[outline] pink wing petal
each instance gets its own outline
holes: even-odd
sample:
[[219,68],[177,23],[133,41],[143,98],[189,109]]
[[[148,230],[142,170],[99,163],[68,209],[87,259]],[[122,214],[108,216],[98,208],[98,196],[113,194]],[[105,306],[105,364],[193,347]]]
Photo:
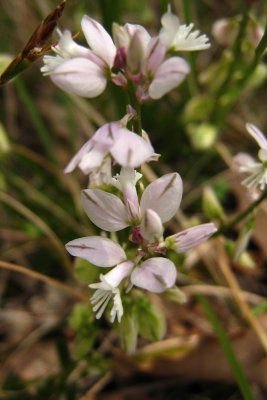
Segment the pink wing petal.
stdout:
[[81,23],[82,29],[88,43],[93,52],[108,64],[109,67],[112,68],[114,60],[116,53],[116,48],[110,36],[101,24],[91,18],[84,16]]
[[178,86],[189,72],[190,70],[189,66],[186,61],[182,58],[178,57],[173,57],[164,62],[163,62],[157,70],[154,78],[151,84],[150,84],[148,92],[150,97],[153,99],[158,99],[160,98],[173,89]]
[[166,222],[172,218],[176,212],[180,204],[182,196],[183,186],[181,176],[177,173],[171,173],[165,175],[148,185],[143,193],[140,204],[141,210],[143,216],[147,209],[151,209],[157,213],[161,219],[162,223]]
[[90,60],[83,58],[74,58],[64,62],[57,67],[50,75],[51,79],[58,87],[67,92],[73,94],[84,97],[92,98],[97,96],[101,94],[105,89],[107,81],[105,77],[101,68]]
[[109,239],[96,236],[90,236],[76,239],[67,243],[66,246],[67,251],[72,255],[84,259],[97,266],[102,267],[111,267],[120,263],[127,259],[124,251],[121,246]]
[[173,262],[165,258],[159,257],[155,257],[149,259],[144,262],[132,272],[131,277],[131,282],[136,286],[147,290],[156,293],[160,293],[171,287],[175,284],[176,276],[177,272],[175,266]]
[[123,229],[129,225],[127,218],[127,214],[125,206],[122,201],[118,197],[113,194],[103,191],[99,189],[87,189],[82,192],[82,202],[86,213],[92,222],[97,226],[102,229],[110,232],[114,232]]
[[128,167],[135,168],[139,167],[151,157],[154,153],[153,147],[145,140],[139,136],[135,133],[128,130],[121,128],[119,133],[116,137],[114,144],[110,150],[112,156],[118,164],[124,167]]
[[84,156],[90,149],[92,147],[92,143],[91,139],[86,142],[74,156],[67,165],[64,170],[64,173],[71,173],[78,165]]

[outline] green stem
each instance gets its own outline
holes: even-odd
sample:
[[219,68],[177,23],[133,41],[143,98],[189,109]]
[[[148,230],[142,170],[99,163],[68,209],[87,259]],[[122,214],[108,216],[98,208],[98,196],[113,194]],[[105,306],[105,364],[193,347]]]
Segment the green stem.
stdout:
[[217,236],[223,234],[228,231],[232,229],[233,227],[244,219],[251,213],[255,210],[257,206],[261,204],[261,202],[267,198],[267,190],[265,190],[260,197],[249,206],[242,212],[238,213],[237,216],[232,219],[228,224],[221,226],[217,232],[212,237]]
[[256,49],[255,48],[255,53],[254,57],[252,61],[245,71],[245,72],[242,78],[237,83],[230,92],[231,93],[232,91],[235,95],[235,99],[237,97],[244,87],[254,72],[261,59],[262,55],[265,50],[267,46],[267,20],[266,23],[265,30],[263,36]]
[[35,104],[30,95],[24,83],[19,77],[14,80],[14,84],[17,90],[19,96],[28,113],[28,114],[31,119],[35,129],[44,148],[47,156],[49,160],[55,160],[54,147],[51,136],[50,135],[48,129],[47,129],[38,109]]
[[249,383],[241,366],[238,360],[235,355],[234,350],[230,341],[227,336],[226,332],[218,319],[211,305],[208,301],[204,296],[198,296],[198,300],[205,312],[210,322],[223,350],[226,357],[232,370],[234,376],[242,394],[244,400],[253,400],[253,395]]
[[142,136],[142,124],[141,107],[140,103],[137,99],[135,93],[135,89],[133,83],[129,81],[128,84],[128,90],[129,102],[136,112],[136,116],[133,120],[133,130],[141,136]]
[[216,92],[212,110],[211,113],[211,120],[219,124],[223,118],[225,114],[225,108],[220,102],[222,96],[226,93],[228,93],[228,89],[234,74],[238,68],[238,67],[242,62],[241,56],[242,50],[242,45],[243,39],[245,35],[247,26],[249,20],[249,16],[248,12],[249,10],[249,6],[245,6],[244,9],[242,19],[239,26],[239,30],[233,47],[232,54],[232,60],[228,66],[228,70],[225,77],[223,81]]
[[[215,109],[215,105],[213,110],[214,110],[216,115],[215,117],[217,122],[221,125],[223,120],[225,116],[231,108],[236,100],[240,95],[245,88],[249,80],[253,74],[258,65],[265,50],[267,46],[267,20],[266,23],[265,30],[261,40],[255,50],[254,58],[244,71],[243,75],[233,86],[228,88],[227,95],[229,99],[227,105],[224,107],[219,104],[219,99],[215,101],[216,108]],[[216,114],[216,109],[217,107],[218,112]],[[223,84],[222,87],[223,90]],[[237,61],[236,64],[237,66]]]

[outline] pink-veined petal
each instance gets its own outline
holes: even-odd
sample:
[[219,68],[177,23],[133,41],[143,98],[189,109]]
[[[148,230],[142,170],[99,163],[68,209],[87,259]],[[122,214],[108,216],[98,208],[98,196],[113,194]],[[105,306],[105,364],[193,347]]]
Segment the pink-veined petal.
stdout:
[[144,214],[142,217],[140,232],[143,238],[147,240],[152,243],[161,238],[163,234],[163,228],[161,220],[157,213],[151,209],[146,209]]
[[66,248],[69,253],[74,256],[82,258],[99,267],[112,267],[126,260],[126,256],[124,251],[120,245],[116,243],[109,239],[97,236],[90,236],[77,239],[71,241],[66,244]]
[[82,19],[81,26],[86,39],[89,45],[93,52],[107,63],[110,68],[112,68],[114,60],[116,53],[116,48],[110,36],[100,23],[85,15]]
[[67,165],[64,170],[64,173],[71,173],[78,165],[86,153],[91,149],[92,145],[92,141],[90,138],[80,149],[74,156]]
[[104,159],[108,152],[101,146],[99,145],[95,145],[85,154],[84,154],[79,164],[79,167],[84,174],[88,174],[92,172],[101,166],[104,160]]
[[158,99],[160,98],[173,89],[178,86],[189,72],[190,68],[187,62],[183,58],[179,57],[172,57],[167,60],[160,65],[155,74],[155,76],[151,84],[150,84],[148,92],[150,97],[153,99]]
[[199,245],[205,241],[213,234],[217,231],[216,226],[212,223],[208,223],[189,228],[174,235],[169,238],[176,240],[173,248],[177,253],[182,253],[186,251]]
[[165,175],[148,185],[143,193],[140,204],[142,214],[143,216],[147,209],[151,209],[155,211],[159,216],[163,224],[172,218],[176,212],[180,204],[182,196],[183,186],[181,176],[177,173],[171,173]]
[[155,257],[149,259],[145,261],[131,273],[131,282],[136,286],[149,291],[156,293],[160,293],[171,287],[175,284],[177,272],[175,266],[173,262],[165,258],[159,257]]
[[92,138],[92,142],[100,144],[103,148],[109,149],[113,144],[117,134],[119,132],[120,128],[120,121],[114,121],[116,122],[107,123],[102,126],[97,130]]
[[159,40],[159,38],[155,37],[157,38],[151,38],[147,50],[147,60],[148,58],[147,65],[147,70],[152,72],[154,73],[162,63],[164,59],[166,52],[166,48]]
[[[81,148],[71,160],[66,167],[64,171],[65,173],[69,173],[73,171],[79,164],[81,169],[84,173],[88,173],[88,170],[90,170],[92,165],[95,165],[95,163],[99,157],[100,162],[113,144],[116,133],[120,128],[120,121],[115,122],[107,123],[100,127],[95,133]],[[101,163],[97,162],[97,166],[101,165]],[[88,152],[88,157],[86,156]]]
[[87,189],[82,192],[82,202],[86,213],[92,222],[97,226],[102,229],[110,232],[114,232],[123,229],[129,225],[128,218],[125,206],[119,197],[113,194],[103,191],[99,189]]
[[255,139],[261,149],[267,149],[267,140],[263,133],[254,125],[249,123],[247,123],[246,126],[247,131],[249,132],[251,136]]
[[145,162],[154,154],[154,150],[150,143],[145,140],[133,132],[127,129],[121,128],[118,135],[117,135],[113,145],[110,150],[111,155],[118,164],[124,167],[128,167],[135,168],[139,167]]
[[107,81],[102,69],[97,65],[93,62],[87,59],[83,58],[74,58],[64,62],[56,68],[50,75],[52,81],[60,88],[68,93],[75,94],[79,96],[91,98],[95,97],[101,94],[105,89]]

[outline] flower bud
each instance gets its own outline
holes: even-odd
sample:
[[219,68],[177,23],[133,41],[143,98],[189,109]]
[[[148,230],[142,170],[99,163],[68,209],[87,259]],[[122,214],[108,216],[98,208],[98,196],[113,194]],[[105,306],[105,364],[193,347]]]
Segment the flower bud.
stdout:
[[176,286],[173,286],[175,287],[166,290],[161,296],[168,301],[171,301],[179,304],[183,304],[185,303],[187,299],[185,293],[182,291]]
[[160,309],[155,307],[148,299],[142,298],[139,300],[139,304],[137,304],[137,313],[138,329],[141,336],[148,340],[155,341],[161,340],[165,336],[166,330],[166,321],[164,315]]
[[225,221],[225,214],[223,209],[217,197],[212,188],[208,187],[204,189],[203,193],[202,204],[202,208],[206,217],[209,219],[217,219],[221,221]]
[[162,237],[163,233],[163,228],[160,217],[159,217],[157,213],[151,209],[147,209],[142,217],[141,228],[140,232],[144,239],[148,240],[151,244],[152,243],[158,240]]
[[136,319],[136,315],[128,310],[124,313],[123,317],[119,326],[119,329],[120,337],[123,349],[129,354],[134,353],[135,349],[136,351],[138,332],[138,325]]
[[138,74],[142,72],[142,68],[145,56],[145,52],[144,43],[142,40],[142,36],[140,32],[137,30],[132,37],[129,46],[127,53],[127,67],[130,73],[134,75]]
[[7,153],[10,151],[10,146],[7,133],[5,129],[4,130],[4,126],[0,123],[0,155]]
[[211,147],[214,143],[217,137],[217,132],[218,132],[216,127],[210,124],[206,123],[203,123],[199,124],[189,124],[187,128],[193,147],[197,150],[205,150]]

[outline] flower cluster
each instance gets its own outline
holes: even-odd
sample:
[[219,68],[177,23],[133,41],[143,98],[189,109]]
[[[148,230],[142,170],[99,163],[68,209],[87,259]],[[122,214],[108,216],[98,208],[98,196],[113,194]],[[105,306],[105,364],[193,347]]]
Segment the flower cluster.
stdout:
[[76,239],[68,243],[66,247],[70,254],[82,258],[99,267],[113,267],[112,271],[100,276],[101,282],[89,285],[92,289],[97,289],[91,300],[98,318],[102,315],[109,301],[113,296],[113,306],[111,312],[111,319],[113,322],[116,316],[120,322],[123,313],[123,309],[120,294],[120,284],[126,291],[135,286],[156,293],[160,293],[174,286],[176,279],[176,269],[174,264],[167,256],[168,251],[172,250],[178,253],[184,252],[200,244],[216,231],[216,226],[212,223],[203,224],[164,238],[163,235],[164,231],[163,224],[171,219],[176,213],[182,199],[182,181],[179,173],[171,173],[163,176],[147,186],[144,191],[139,202],[136,185],[142,176],[132,168],[122,167],[120,174],[113,178],[111,183],[122,192],[120,196],[98,189],[88,189],[83,191],[82,200],[85,211],[92,222],[101,229],[110,232],[115,232],[130,227],[126,247],[130,256],[125,251],[118,243],[107,238],[94,236]]
[[[89,48],[78,45],[73,39],[69,31],[65,31],[54,48],[55,56],[45,56],[42,71],[45,75],[49,75],[54,83],[67,92],[86,97],[95,97],[103,92],[108,80],[128,91],[129,97],[134,99],[125,117],[118,121],[108,123],[99,128],[90,140],[85,143],[65,168],[65,173],[71,173],[77,166],[85,174],[90,176],[90,187],[82,192],[82,201],[85,211],[92,223],[103,231],[102,235],[85,237],[73,240],[66,244],[66,248],[71,255],[81,258],[100,268],[111,268],[108,272],[100,274],[100,282],[89,284],[90,288],[95,290],[91,300],[97,318],[101,317],[109,303],[112,303],[110,314],[111,321],[121,321],[124,312],[123,297],[135,287],[155,293],[161,293],[175,286],[177,272],[176,267],[170,256],[172,252],[182,253],[200,244],[217,230],[212,222],[193,227],[172,235],[164,235],[164,223],[168,222],[177,212],[181,201],[183,189],[182,179],[178,173],[169,173],[159,178],[145,187],[141,174],[138,170],[144,163],[157,160],[159,155],[155,153],[148,136],[141,128],[141,120],[133,106],[149,99],[158,99],[177,86],[189,72],[189,66],[184,59],[172,53],[205,49],[209,46],[208,38],[193,29],[193,24],[183,26],[177,17],[168,11],[162,18],[162,27],[158,35],[153,37],[140,25],[125,24],[124,26],[113,24],[113,39],[98,22],[86,16],[82,18],[82,29],[88,44]],[[112,169],[115,164],[121,166],[120,173],[112,177]],[[138,134],[130,129],[139,118]],[[123,235],[115,233],[124,230]]]
[[67,92],[81,96],[91,98],[99,95],[105,90],[108,80],[124,88],[133,87],[137,100],[158,99],[174,88],[178,86],[189,72],[189,66],[183,58],[178,56],[171,56],[172,52],[201,50],[209,47],[208,38],[204,35],[199,35],[199,31],[193,31],[193,24],[187,25],[181,25],[178,18],[169,11],[162,18],[162,28],[157,36],[153,37],[140,25],[127,23],[123,26],[113,23],[113,39],[101,24],[85,15],[82,19],[81,26],[89,48],[77,44],[69,31],[63,32],[58,43],[53,49],[56,54],[55,56],[48,55],[44,56],[44,65],[41,69],[44,75],[49,75],[56,85]]

